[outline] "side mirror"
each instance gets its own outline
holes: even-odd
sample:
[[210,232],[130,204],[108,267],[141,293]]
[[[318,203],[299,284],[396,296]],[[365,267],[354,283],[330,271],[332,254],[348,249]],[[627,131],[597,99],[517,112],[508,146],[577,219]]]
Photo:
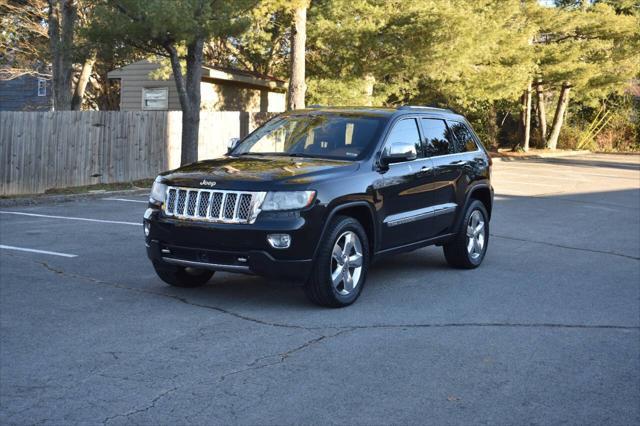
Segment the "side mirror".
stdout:
[[386,148],[382,156],[382,163],[386,165],[399,162],[415,160],[417,157],[417,151],[415,146],[413,143],[401,142],[394,142]]
[[238,144],[240,140],[240,138],[236,138],[234,137],[229,140],[227,148],[227,153],[229,153],[235,149]]

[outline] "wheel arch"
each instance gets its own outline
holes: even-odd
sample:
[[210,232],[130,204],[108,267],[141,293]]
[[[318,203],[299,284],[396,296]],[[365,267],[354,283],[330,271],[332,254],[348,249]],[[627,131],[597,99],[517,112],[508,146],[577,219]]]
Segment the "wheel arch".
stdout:
[[461,224],[470,203],[477,200],[483,203],[490,219],[492,214],[493,200],[493,190],[489,183],[484,182],[482,183],[478,183],[472,186],[467,192],[463,206],[463,207],[458,213],[453,229],[456,233],[460,228]]
[[488,214],[490,220],[492,213],[493,201],[493,197],[492,190],[489,184],[483,184],[485,183],[476,185],[471,189],[467,195],[465,203],[465,209],[472,199],[477,199],[483,203]]
[[374,207],[369,202],[365,201],[354,201],[338,205],[333,208],[326,217],[320,237],[315,249],[313,259],[317,259],[320,243],[325,237],[329,224],[334,217],[338,215],[342,215],[351,217],[357,220],[361,224],[365,231],[368,239],[370,256],[373,256],[376,250],[376,245],[378,241],[378,230],[376,224]]

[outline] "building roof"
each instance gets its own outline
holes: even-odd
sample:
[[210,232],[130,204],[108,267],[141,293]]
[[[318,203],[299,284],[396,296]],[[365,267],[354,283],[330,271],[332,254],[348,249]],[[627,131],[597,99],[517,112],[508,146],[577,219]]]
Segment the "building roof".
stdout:
[[[202,71],[202,76],[203,80],[217,82],[235,82],[241,84],[277,91],[286,91],[288,84],[284,81],[271,76],[251,71],[219,66],[203,66]],[[148,66],[151,68],[157,68],[161,65],[145,60],[141,60],[121,67],[108,72],[108,79],[117,79],[126,78],[129,71],[134,69],[139,70],[141,66]]]
[[287,83],[284,81],[274,77],[247,70],[242,70],[231,68],[212,66],[203,66],[203,78],[209,78],[214,80],[238,82],[254,86],[264,87],[274,90],[286,91],[287,87]]

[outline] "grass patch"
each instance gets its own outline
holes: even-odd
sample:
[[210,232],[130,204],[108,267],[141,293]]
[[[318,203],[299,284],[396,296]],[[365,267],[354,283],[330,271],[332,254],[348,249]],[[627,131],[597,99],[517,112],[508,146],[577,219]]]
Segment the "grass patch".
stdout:
[[103,192],[134,190],[149,190],[153,183],[154,179],[143,179],[134,181],[118,183],[98,184],[64,188],[55,188],[47,189],[44,193],[38,194],[28,194],[6,195],[0,196],[0,199],[6,199],[30,197],[35,198],[50,195],[68,195],[87,194]]

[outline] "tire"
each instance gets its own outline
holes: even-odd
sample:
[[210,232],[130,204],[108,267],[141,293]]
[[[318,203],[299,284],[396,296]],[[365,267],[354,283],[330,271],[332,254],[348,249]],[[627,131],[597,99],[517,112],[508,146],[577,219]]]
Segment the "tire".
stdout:
[[[326,231],[325,238],[320,242],[314,268],[308,281],[305,286],[305,293],[312,302],[325,307],[344,307],[353,303],[359,296],[366,280],[370,257],[368,240],[367,235],[361,224],[353,218],[345,216],[336,216],[331,221]],[[343,252],[349,240],[349,256]],[[332,280],[332,275],[337,278]]]
[[172,286],[184,288],[189,288],[200,287],[209,281],[213,275],[215,271],[202,269],[188,268],[175,265],[171,265],[160,261],[153,261],[154,268],[158,276],[166,283]]
[[478,200],[473,200],[466,209],[462,223],[458,232],[454,238],[449,242],[443,245],[444,253],[447,263],[453,267],[463,269],[472,269],[477,267],[482,263],[487,251],[489,240],[489,223],[487,211],[483,203]]

